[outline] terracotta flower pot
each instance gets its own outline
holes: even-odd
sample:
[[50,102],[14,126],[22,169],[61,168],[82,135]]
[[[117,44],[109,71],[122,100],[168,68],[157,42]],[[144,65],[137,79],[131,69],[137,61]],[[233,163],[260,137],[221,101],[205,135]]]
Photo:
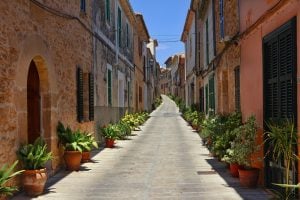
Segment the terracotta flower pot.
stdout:
[[109,148],[113,148],[114,146],[115,140],[113,139],[106,139],[106,147]]
[[236,163],[230,163],[229,170],[230,168],[230,174],[234,177],[239,177],[239,171],[237,170],[244,168],[242,166]]
[[47,178],[46,169],[40,169],[38,170],[25,170],[22,175],[22,179],[23,185],[25,192],[28,196],[37,196],[43,193],[46,181],[47,181]]
[[67,168],[67,170],[72,171],[77,171],[79,170],[82,156],[82,153],[79,151],[65,151],[64,154],[64,158]]
[[259,169],[255,168],[250,168],[252,169],[239,169],[239,177],[241,186],[246,187],[252,188],[257,186],[259,175]]
[[82,154],[81,163],[83,163],[90,162],[91,158],[90,160],[90,151],[83,151]]

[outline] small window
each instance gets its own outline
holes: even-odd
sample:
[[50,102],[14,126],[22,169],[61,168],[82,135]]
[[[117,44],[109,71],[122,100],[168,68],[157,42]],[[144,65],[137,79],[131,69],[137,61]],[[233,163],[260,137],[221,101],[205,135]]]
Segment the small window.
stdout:
[[107,95],[108,105],[111,106],[112,106],[112,70],[108,69],[107,72]]
[[234,71],[235,75],[235,105],[236,111],[240,111],[240,68],[238,67],[236,67]]
[[110,23],[111,19],[111,15],[110,4],[110,0],[106,0],[105,9],[106,13],[105,11],[105,16],[107,23]]
[[83,73],[82,69],[78,67],[77,70],[77,79],[76,77],[77,85],[77,118],[78,122],[83,122],[84,118],[84,102],[83,87],[84,89],[83,82]]
[[127,22],[126,24],[126,46],[128,49],[129,45],[129,26]]
[[143,93],[142,95],[143,90],[142,92],[142,87],[139,87],[139,100],[140,104],[143,100],[142,97],[143,99]]
[[86,10],[86,0],[80,0],[80,8],[81,12],[84,12],[85,14]]
[[122,34],[121,36],[122,32],[122,13],[120,8],[118,8],[118,21],[117,25],[118,29],[118,44],[120,48],[121,46]]
[[225,35],[224,30],[224,0],[219,0],[219,9],[220,25],[220,35],[223,40],[224,37],[224,33]]
[[210,64],[209,63],[209,38],[208,23],[208,19],[206,19],[205,27],[206,37],[206,42],[205,40],[206,44],[206,52],[205,50],[206,54],[206,65]]

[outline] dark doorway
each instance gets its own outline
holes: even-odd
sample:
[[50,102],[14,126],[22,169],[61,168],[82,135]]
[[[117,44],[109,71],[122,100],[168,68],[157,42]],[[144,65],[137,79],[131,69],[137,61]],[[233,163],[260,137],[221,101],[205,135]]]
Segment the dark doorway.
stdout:
[[[274,121],[280,121],[288,118],[293,120],[297,128],[297,110],[296,73],[297,58],[296,55],[296,17],[291,20],[268,35],[263,39],[264,79],[264,121],[267,122],[271,120]],[[281,189],[272,183],[284,183],[284,174],[285,166],[283,160],[276,162],[273,160],[271,155],[267,155],[265,161],[266,187],[280,191]],[[298,182],[297,173],[297,165],[293,171],[292,182],[296,183]],[[265,150],[268,150],[268,143],[265,143]]]
[[27,118],[28,124],[28,143],[32,143],[36,140],[35,139],[39,137],[41,132],[41,107],[40,86],[40,80],[36,65],[35,65],[34,61],[31,61],[28,74],[27,87],[27,108],[28,114]]

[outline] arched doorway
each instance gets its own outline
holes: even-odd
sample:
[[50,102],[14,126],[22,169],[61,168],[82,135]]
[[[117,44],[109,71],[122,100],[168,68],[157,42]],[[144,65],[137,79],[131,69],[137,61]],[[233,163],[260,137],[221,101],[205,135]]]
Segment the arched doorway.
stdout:
[[33,60],[32,60],[30,64],[28,75],[27,84],[27,112],[28,138],[28,143],[33,143],[37,137],[38,138],[41,134],[41,105],[40,84],[40,79],[36,64]]

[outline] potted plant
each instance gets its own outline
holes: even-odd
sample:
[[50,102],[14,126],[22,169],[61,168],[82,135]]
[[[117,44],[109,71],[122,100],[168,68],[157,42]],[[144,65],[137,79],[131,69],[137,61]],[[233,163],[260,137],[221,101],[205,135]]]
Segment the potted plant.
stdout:
[[226,150],[226,153],[222,159],[222,161],[227,162],[225,163],[229,163],[229,167],[230,173],[232,176],[233,177],[239,177],[239,172],[238,170],[243,168],[243,166],[238,164],[238,161],[237,156],[235,150],[234,150],[230,148]]
[[106,143],[106,147],[109,148],[113,148],[115,143],[115,140],[118,139],[119,135],[118,134],[118,130],[116,130],[116,128],[113,124],[109,124],[108,126],[102,128],[101,131],[105,139]]
[[259,174],[259,169],[251,167],[251,155],[257,151],[258,150],[258,146],[256,143],[256,121],[254,116],[250,116],[252,117],[249,117],[245,124],[242,125],[234,130],[236,134],[236,136],[233,142],[231,148],[235,151],[234,155],[238,162],[238,164],[243,166],[245,168],[238,169],[239,173],[240,184],[245,187],[256,187],[257,185]]
[[18,163],[18,161],[15,161],[10,167],[6,164],[1,167],[0,170],[0,200],[1,198],[2,197],[11,196],[13,193],[14,192],[18,190],[17,187],[13,186],[7,186],[7,182],[14,177],[22,173],[25,170],[16,171],[18,172],[13,172],[14,169]]
[[89,149],[89,144],[85,139],[83,134],[78,130],[73,132],[70,128],[70,127],[65,128],[63,124],[59,121],[57,128],[57,132],[60,144],[64,147],[64,158],[67,168],[67,170],[73,171],[77,171],[79,170],[81,161],[83,148]]
[[22,180],[24,189],[27,195],[32,196],[37,196],[43,193],[46,181],[47,181],[47,177],[46,170],[45,166],[46,162],[52,159],[52,154],[51,152],[47,152],[47,146],[44,141],[40,138],[37,138],[33,144],[29,144],[21,146],[17,152],[18,157],[22,163],[25,170],[22,175]]
[[298,141],[297,136],[297,131],[292,120],[286,119],[287,120],[277,122],[271,121],[266,124],[268,129],[265,133],[265,143],[267,143],[268,148],[266,156],[271,156],[275,162],[279,162],[283,161],[285,167],[284,174],[284,183],[273,183],[276,185],[285,189],[282,195],[282,199],[289,199],[296,187],[291,184],[290,179],[292,176],[291,172],[296,170],[295,162],[300,158],[295,154],[296,150]]
[[90,152],[94,146],[94,148],[98,148],[98,145],[95,139],[91,134],[87,133],[83,133],[83,139],[87,145],[84,145],[82,148],[83,152],[82,150],[82,156],[81,163],[89,162],[90,160]]

